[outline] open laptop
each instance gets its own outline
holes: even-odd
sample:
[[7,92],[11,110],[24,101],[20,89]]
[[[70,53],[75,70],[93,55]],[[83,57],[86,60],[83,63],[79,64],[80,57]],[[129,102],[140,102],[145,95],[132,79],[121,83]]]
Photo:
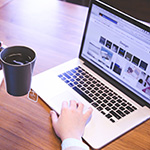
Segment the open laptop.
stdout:
[[90,106],[94,109],[90,122],[87,125],[83,137],[86,142],[94,148],[100,148],[107,144],[128,131],[150,118],[150,27],[146,26],[135,19],[109,6],[98,0],[92,0],[89,9],[79,57],[44,72],[33,77],[32,86],[33,89],[48,105],[59,113],[61,108],[62,101],[68,101],[72,99],[84,103],[85,109]]

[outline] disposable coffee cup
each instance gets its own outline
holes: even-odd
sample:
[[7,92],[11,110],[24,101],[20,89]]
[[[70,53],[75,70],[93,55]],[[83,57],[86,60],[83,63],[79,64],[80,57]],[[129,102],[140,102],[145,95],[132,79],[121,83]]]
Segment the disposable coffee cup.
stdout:
[[3,50],[2,51],[0,57],[1,57],[2,67],[4,75],[5,83],[7,92],[11,95],[16,96],[22,96],[27,94],[30,90],[32,75],[34,66],[36,59],[36,53],[30,48],[23,46],[11,46],[13,47],[8,47]]

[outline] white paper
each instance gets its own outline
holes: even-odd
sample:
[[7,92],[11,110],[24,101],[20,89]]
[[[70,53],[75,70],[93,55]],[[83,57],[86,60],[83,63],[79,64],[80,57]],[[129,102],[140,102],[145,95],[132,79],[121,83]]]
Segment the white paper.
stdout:
[[3,78],[3,72],[4,71],[0,70],[0,85],[1,85]]

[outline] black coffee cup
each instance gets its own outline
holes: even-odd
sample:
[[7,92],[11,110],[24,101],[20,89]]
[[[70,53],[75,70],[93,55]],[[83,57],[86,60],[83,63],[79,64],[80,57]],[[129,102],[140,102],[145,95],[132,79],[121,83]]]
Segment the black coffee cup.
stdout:
[[31,84],[32,75],[34,66],[36,59],[36,53],[30,48],[23,46],[11,46],[13,47],[8,47],[3,50],[2,51],[0,57],[1,57],[2,67],[4,75],[5,82],[7,91],[10,95],[17,96],[21,96],[25,95],[29,92]]

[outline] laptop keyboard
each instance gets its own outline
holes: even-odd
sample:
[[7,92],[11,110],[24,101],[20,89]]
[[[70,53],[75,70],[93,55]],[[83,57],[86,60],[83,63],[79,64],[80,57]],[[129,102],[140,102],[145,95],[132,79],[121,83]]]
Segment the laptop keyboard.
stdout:
[[127,101],[101,82],[94,77],[82,68],[79,66],[75,68],[63,73],[57,76],[60,78],[67,84],[84,98],[93,106],[102,114],[108,119],[112,122],[114,123],[122,118],[126,116],[137,109],[137,108]]

